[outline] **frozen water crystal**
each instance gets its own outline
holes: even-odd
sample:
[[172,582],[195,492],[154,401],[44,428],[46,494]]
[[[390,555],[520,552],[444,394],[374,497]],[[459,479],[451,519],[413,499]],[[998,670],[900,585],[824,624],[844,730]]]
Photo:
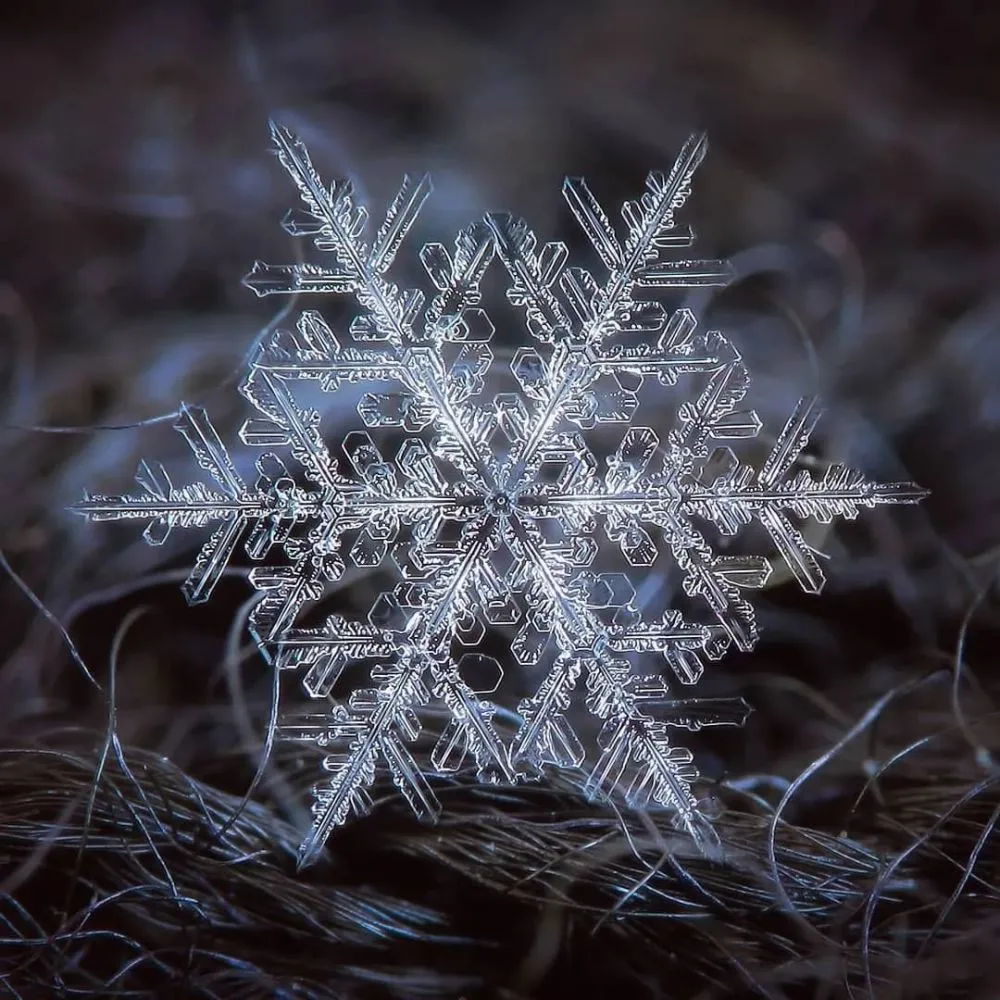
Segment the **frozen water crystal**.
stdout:
[[[707,148],[704,136],[691,137],[668,173],[651,172],[639,199],[625,203],[621,236],[582,178],[566,179],[562,193],[602,265],[602,277],[569,262],[565,244],[540,243],[522,219],[493,213],[460,232],[451,247],[429,242],[419,253],[433,292],[398,287],[386,275],[432,188],[429,179],[405,179],[373,237],[350,182],[323,183],[301,141],[282,126],[271,125],[277,157],[297,186],[302,204],[284,218],[287,233],[310,238],[329,264],[254,265],[244,282],[258,294],[352,295],[358,309],[348,330],[338,336],[317,310],[302,311],[294,330],[278,330],[259,348],[240,391],[256,412],[240,430],[244,444],[263,449],[254,483],[243,481],[203,409],[182,406],[177,424],[210,482],[176,487],[161,466],[140,463],[136,495],[88,496],[74,509],[94,520],[143,519],[149,544],[162,544],[174,528],[212,528],[183,589],[190,602],[206,601],[239,543],[256,565],[249,579],[263,595],[249,622],[253,637],[279,670],[297,670],[307,695],[324,703],[324,711],[286,729],[285,737],[313,740],[327,752],[301,863],[315,858],[333,827],[368,809],[377,767],[383,765],[418,817],[434,818],[441,810],[428,776],[472,766],[482,782],[510,782],[537,776],[545,766],[580,767],[589,756],[566,716],[576,688],[601,726],[586,788],[596,798],[622,787],[631,807],[665,806],[704,849],[716,838],[691,789],[697,774],[690,751],[672,742],[671,730],[743,723],[748,709],[742,699],[677,699],[671,684],[692,685],[729,647],[750,651],[758,636],[747,592],[767,583],[770,561],[713,543],[757,524],[806,592],[819,592],[824,573],[795,521],[856,517],[861,507],[918,501],[924,492],[911,483],[880,484],[837,464],[818,477],[796,465],[819,415],[813,400],[798,404],[759,469],[738,459],[727,443],[758,435],[757,414],[741,407],[749,377],[738,353],[719,332],[702,330],[689,309],[668,310],[655,296],[665,290],[725,284],[732,274],[725,260],[675,260],[695,235],[675,220]],[[346,565],[387,568],[398,581],[358,620],[335,614],[313,628],[300,624],[301,611],[341,578]],[[508,302],[521,313],[528,336],[507,367],[514,391],[492,391],[494,322],[480,306],[480,283],[491,265],[506,273]],[[333,393],[348,383],[366,387],[356,409],[363,427],[346,434],[334,455],[320,431],[320,412],[300,401],[310,387]],[[502,682],[505,666],[535,680],[518,707],[522,725],[508,745],[498,735],[490,696]],[[655,564],[671,561],[695,614],[673,605],[650,614],[635,592]],[[664,432],[634,422],[643,392],[661,394],[683,377],[699,385]],[[414,757],[422,708],[443,705],[449,720],[425,762]],[[337,702],[330,696],[345,665],[368,662],[371,683]],[[510,635],[505,664],[477,649],[489,628]],[[622,427],[609,454],[595,455],[587,433],[602,425]]]

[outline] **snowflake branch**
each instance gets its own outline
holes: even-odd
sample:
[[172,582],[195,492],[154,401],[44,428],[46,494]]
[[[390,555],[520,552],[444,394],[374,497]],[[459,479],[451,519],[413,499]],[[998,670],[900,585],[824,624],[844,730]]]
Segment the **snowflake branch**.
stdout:
[[[402,293],[382,276],[433,187],[426,176],[412,190],[409,179],[405,179],[371,251],[360,237],[367,221],[367,210],[355,206],[351,182],[336,182],[329,193],[323,184],[302,141],[289,130],[272,122],[270,131],[279,159],[296,184],[307,210],[307,218],[286,217],[285,228],[295,235],[312,235],[318,248],[336,254],[341,270],[336,273],[342,291],[352,291],[374,320],[374,333],[387,340],[397,353],[398,361],[413,373],[409,383],[436,411],[441,432],[454,438],[468,463],[489,486],[493,484],[492,474],[481,458],[481,450],[438,384],[438,379],[422,365],[411,366],[412,323],[424,299],[419,289]],[[484,270],[479,259],[464,266],[458,279],[469,282]],[[251,273],[251,288],[262,267],[258,263]],[[359,334],[364,330],[364,321],[354,324]],[[269,283],[275,275],[268,271]],[[466,298],[473,293],[466,287]]]
[[516,517],[510,525],[518,552],[531,564],[540,588],[540,599],[555,611],[554,629],[563,632],[564,648],[593,650],[579,658],[569,654],[558,658],[541,688],[545,695],[521,703],[527,717],[513,744],[512,760],[525,759],[536,764],[556,754],[573,761],[575,736],[564,724],[554,727],[546,720],[559,718],[544,714],[561,704],[566,704],[583,662],[588,671],[589,709],[605,722],[604,732],[613,733],[586,787],[594,797],[606,795],[617,785],[632,758],[644,765],[626,796],[631,804],[641,807],[649,797],[674,810],[681,825],[702,849],[708,850],[719,842],[708,820],[700,812],[690,786],[698,774],[689,751],[671,746],[663,723],[658,723],[638,708],[643,695],[630,683],[628,662],[605,660],[604,652],[608,647],[607,632],[587,609],[578,605],[563,587],[531,530]]

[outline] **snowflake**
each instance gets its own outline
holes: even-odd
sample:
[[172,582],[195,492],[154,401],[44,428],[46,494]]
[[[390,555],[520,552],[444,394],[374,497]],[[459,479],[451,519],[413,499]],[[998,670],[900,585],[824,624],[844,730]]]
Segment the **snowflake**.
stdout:
[[[663,289],[725,284],[732,274],[725,260],[671,260],[671,252],[694,243],[692,230],[674,222],[707,147],[702,135],[689,139],[669,173],[650,173],[641,197],[623,205],[624,241],[582,179],[566,179],[564,197],[607,273],[604,280],[568,263],[564,243],[539,244],[523,220],[493,213],[458,233],[453,249],[429,242],[419,256],[436,294],[396,287],[386,276],[431,189],[430,179],[404,180],[373,239],[366,236],[368,213],[346,180],[324,185],[299,138],[272,124],[276,155],[297,186],[303,205],[283,220],[288,234],[310,237],[333,264],[255,265],[244,282],[258,294],[351,294],[360,306],[345,347],[318,311],[302,312],[295,331],[277,330],[257,351],[240,391],[257,412],[239,432],[244,445],[267,450],[257,462],[258,479],[245,483],[202,408],[182,406],[176,425],[211,480],[176,488],[161,465],[139,464],[140,495],[88,496],[74,509],[94,520],[147,519],[146,541],[161,545],[174,528],[213,528],[183,588],[190,603],[206,601],[241,540],[254,566],[249,579],[262,596],[249,621],[253,638],[279,670],[299,670],[306,693],[327,707],[284,733],[324,747],[327,778],[315,792],[313,827],[301,850],[302,864],[316,856],[334,826],[371,807],[370,791],[380,761],[418,816],[433,819],[441,809],[426,774],[456,772],[470,756],[482,782],[509,782],[537,776],[545,765],[579,767],[587,756],[565,713],[583,676],[587,708],[600,724],[599,751],[586,786],[592,797],[607,797],[621,784],[630,807],[665,806],[704,849],[716,838],[691,789],[697,774],[690,751],[670,742],[669,729],[743,723],[748,709],[743,699],[677,699],[662,673],[638,674],[633,661],[658,653],[681,685],[692,685],[730,646],[749,651],[758,639],[753,611],[743,592],[766,584],[772,564],[763,556],[732,554],[727,537],[759,525],[805,591],[817,593],[825,580],[816,555],[792,519],[855,518],[861,506],[916,502],[924,493],[911,483],[880,485],[838,464],[817,477],[795,466],[819,415],[813,400],[799,403],[758,471],[719,442],[757,437],[761,425],[754,411],[740,409],[749,378],[737,350],[716,331],[701,331],[689,309],[668,310],[649,295]],[[486,391],[495,371],[492,321],[479,304],[483,277],[497,258],[508,276],[507,300],[522,312],[533,345],[518,348],[508,369],[520,391]],[[394,564],[398,581],[360,621],[334,613],[319,627],[301,624],[303,607],[321,600],[349,562],[360,568]],[[488,700],[504,675],[500,662],[481,651],[486,627],[510,632],[509,658],[540,681],[519,705],[520,728],[506,745],[492,721],[497,707]],[[346,463],[331,453],[320,431],[320,412],[303,398],[354,386],[391,390],[361,393],[356,409],[364,425],[391,442],[395,454],[386,456],[366,429],[349,432],[341,444]],[[681,404],[664,441],[651,427],[630,425],[643,386],[674,386],[680,378],[698,380],[702,391]],[[669,552],[693,614],[672,605],[649,615],[631,580]],[[442,705],[449,719],[424,769],[412,755],[424,708]],[[330,696],[346,665],[368,661],[372,684],[337,702]],[[602,424],[627,426],[602,468],[584,434]],[[595,558],[611,549],[620,571],[594,571]]]

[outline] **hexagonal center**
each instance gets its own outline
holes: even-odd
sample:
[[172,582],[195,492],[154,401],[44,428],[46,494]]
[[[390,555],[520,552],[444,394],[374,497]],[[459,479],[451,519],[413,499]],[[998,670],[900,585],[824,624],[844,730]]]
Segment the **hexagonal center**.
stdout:
[[515,506],[513,498],[506,492],[499,491],[485,498],[485,507],[488,513],[494,516],[509,516]]

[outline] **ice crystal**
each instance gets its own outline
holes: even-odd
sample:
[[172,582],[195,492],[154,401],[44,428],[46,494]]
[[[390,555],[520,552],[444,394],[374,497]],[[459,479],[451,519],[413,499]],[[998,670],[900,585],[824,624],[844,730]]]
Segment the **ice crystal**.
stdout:
[[[311,238],[330,264],[255,265],[244,282],[258,294],[351,295],[359,307],[344,339],[315,310],[302,311],[294,331],[278,330],[258,349],[240,391],[256,411],[239,432],[244,445],[263,449],[254,483],[244,481],[202,408],[182,406],[177,426],[212,482],[175,487],[161,465],[139,464],[137,495],[87,496],[75,509],[94,520],[146,519],[146,541],[161,545],[174,528],[213,528],[183,588],[190,603],[206,600],[242,539],[261,598],[250,619],[252,636],[278,669],[299,671],[306,694],[323,703],[323,711],[285,729],[286,737],[312,740],[324,749],[327,777],[315,791],[314,825],[301,850],[303,864],[321,849],[332,828],[371,806],[370,790],[381,763],[417,815],[433,819],[441,810],[428,775],[455,772],[470,758],[481,781],[505,783],[536,776],[545,765],[579,767],[587,755],[566,714],[578,686],[600,729],[586,789],[599,798],[622,786],[631,807],[665,806],[703,848],[715,839],[691,786],[697,775],[690,751],[671,742],[670,729],[742,723],[748,710],[742,699],[678,699],[661,669],[639,674],[639,662],[659,659],[681,685],[692,685],[730,646],[749,651],[757,639],[753,610],[743,592],[764,586],[772,566],[765,556],[732,553],[724,539],[755,523],[806,591],[819,592],[825,576],[795,521],[855,517],[861,507],[918,501],[923,492],[910,483],[880,485],[838,464],[816,476],[796,464],[819,415],[813,400],[798,404],[758,471],[723,443],[757,436],[761,422],[742,405],[749,379],[739,354],[719,332],[702,330],[688,309],[669,310],[655,296],[664,290],[726,284],[732,274],[725,260],[676,260],[673,253],[694,243],[693,231],[675,220],[707,147],[703,135],[688,140],[669,173],[651,172],[639,199],[625,203],[621,236],[582,178],[566,179],[562,193],[605,271],[602,278],[569,263],[564,243],[539,243],[522,219],[493,213],[458,233],[453,248],[430,242],[419,253],[434,294],[395,285],[386,275],[431,190],[430,179],[405,179],[373,237],[351,182],[323,183],[301,141],[283,127],[271,125],[277,157],[296,185],[303,205],[283,220],[288,234]],[[508,302],[521,311],[529,339],[508,366],[518,391],[489,391],[494,324],[481,306],[481,281],[492,265],[506,273]],[[389,565],[398,582],[359,620],[336,614],[307,628],[301,614],[343,576],[347,561],[361,568]],[[487,699],[503,677],[503,665],[481,649],[487,627],[511,635],[505,661],[538,680],[519,704],[520,728],[506,745],[492,721],[497,707]],[[329,450],[308,394],[349,390],[364,385],[356,410],[364,426],[342,438],[343,460]],[[644,384],[658,392],[682,378],[699,383],[665,434],[632,422]],[[672,561],[695,615],[674,604],[650,616],[635,589],[657,560]],[[449,720],[423,766],[414,757],[421,709],[442,705]],[[331,695],[345,665],[369,664],[370,685],[336,701]],[[625,428],[601,464],[586,433],[604,424]],[[620,571],[595,571],[597,553],[612,549]]]

